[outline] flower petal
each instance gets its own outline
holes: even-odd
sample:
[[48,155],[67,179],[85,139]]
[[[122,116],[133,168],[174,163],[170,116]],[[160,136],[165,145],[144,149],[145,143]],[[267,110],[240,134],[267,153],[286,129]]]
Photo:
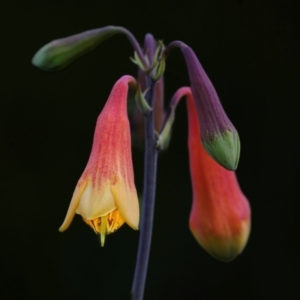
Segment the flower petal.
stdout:
[[59,231],[62,232],[66,230],[69,226],[73,219],[77,208],[79,204],[81,197],[86,187],[87,183],[87,181],[83,180],[79,180],[72,197],[67,213],[62,225],[60,226]]
[[135,187],[131,188],[131,189],[127,186],[122,181],[118,181],[116,184],[111,186],[111,190],[113,195],[120,214],[127,224],[132,228],[136,230],[138,230],[139,220],[139,204],[137,194]]
[[89,220],[104,216],[116,209],[116,205],[110,187],[110,182],[102,183],[101,190],[98,186],[93,185],[91,181],[89,181],[85,190],[82,196],[76,212],[76,213],[81,215],[85,219]]

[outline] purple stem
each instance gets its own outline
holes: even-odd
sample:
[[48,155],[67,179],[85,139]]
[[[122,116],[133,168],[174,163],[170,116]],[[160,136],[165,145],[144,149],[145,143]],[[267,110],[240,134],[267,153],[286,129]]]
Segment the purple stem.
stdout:
[[176,41],[171,42],[166,48],[164,53],[166,57],[168,56],[171,51],[175,48],[178,48],[182,50],[182,48],[186,47],[190,47],[184,43],[180,41],[176,40]]
[[[145,117],[145,150],[144,173],[144,180],[143,201],[139,241],[137,258],[133,283],[131,292],[132,300],[142,300],[144,293],[147,270],[149,258],[151,242],[153,223],[155,200],[156,181],[157,161],[158,151],[156,147],[156,142],[154,124],[154,114],[152,113]],[[154,98],[155,82],[149,76],[147,79],[148,82],[147,86],[150,88],[147,94],[147,100],[150,106],[153,107],[155,99]]]
[[106,27],[111,27],[117,30],[121,33],[125,34],[125,35],[128,39],[139,57],[143,64],[146,69],[150,68],[145,58],[142,50],[139,44],[133,35],[130,31],[123,27],[115,26],[108,26]]

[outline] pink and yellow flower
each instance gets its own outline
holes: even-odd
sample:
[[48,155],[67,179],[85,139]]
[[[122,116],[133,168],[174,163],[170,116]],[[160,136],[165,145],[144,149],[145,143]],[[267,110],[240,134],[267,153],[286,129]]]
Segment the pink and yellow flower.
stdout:
[[243,251],[248,239],[250,231],[251,215],[250,207],[248,201],[241,191],[236,177],[235,172],[227,170],[214,161],[206,152],[203,147],[201,141],[200,127],[193,98],[190,92],[187,95],[187,104],[189,128],[188,141],[190,168],[193,192],[193,203],[189,222],[190,228],[195,238],[203,248],[207,250],[213,257],[223,261],[230,261]]
[[135,79],[130,76],[123,76],[116,82],[106,103],[97,121],[91,153],[86,167],[78,182],[72,197],[67,214],[63,223],[59,229],[61,232],[67,229],[72,221],[75,213],[80,214],[85,222],[92,227],[95,232],[101,234],[101,245],[104,245],[106,234],[110,234],[119,228],[125,222],[131,227],[137,231],[139,223],[139,206],[136,188],[135,189],[133,168],[131,152],[131,143],[130,128],[127,113],[127,102],[128,84],[132,84],[137,85]]

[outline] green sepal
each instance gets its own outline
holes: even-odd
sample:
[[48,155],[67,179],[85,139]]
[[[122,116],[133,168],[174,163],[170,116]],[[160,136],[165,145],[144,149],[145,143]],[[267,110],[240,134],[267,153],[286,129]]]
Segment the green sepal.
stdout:
[[170,106],[169,111],[167,118],[159,135],[156,143],[156,147],[161,150],[167,150],[168,147],[171,139],[172,132],[172,128],[175,118],[175,108],[174,106]]
[[141,113],[145,115],[149,115],[152,111],[152,109],[149,105],[145,97],[145,96],[148,91],[148,89],[147,89],[143,92],[142,93],[141,88],[142,87],[138,86],[135,96],[135,99],[138,107]]
[[157,81],[158,80],[162,77],[165,71],[166,64],[165,63],[165,55],[164,53],[165,47],[162,41],[158,41],[158,45],[155,52],[153,59],[153,67],[151,71],[151,76],[153,79]]
[[[137,51],[134,51],[134,55],[133,59],[131,56],[130,59],[130,60],[140,68],[143,72],[147,72],[147,69],[145,68],[143,63],[140,58],[136,52]],[[149,64],[148,58],[146,55],[145,58],[148,64]]]
[[235,131],[225,130],[227,131],[220,132],[216,134],[212,137],[204,139],[202,141],[203,146],[209,155],[216,161],[225,168],[232,171],[236,170],[238,165],[240,154],[240,141],[238,133],[234,130]]
[[112,26],[108,26],[103,28],[86,31],[82,33],[74,35],[64,38],[55,40],[47,44],[40,49],[34,56],[32,60],[33,65],[43,70],[48,71],[58,71],[63,69],[73,62],[75,60],[87,53],[93,50],[101,43],[107,39],[120,32],[116,27]]

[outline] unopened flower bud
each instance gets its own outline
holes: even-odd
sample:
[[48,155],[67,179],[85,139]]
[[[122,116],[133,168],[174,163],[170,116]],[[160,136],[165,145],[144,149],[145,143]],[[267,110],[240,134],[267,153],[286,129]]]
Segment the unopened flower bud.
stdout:
[[43,70],[48,71],[55,71],[62,70],[70,64],[75,60],[85,54],[93,50],[101,43],[112,36],[120,32],[117,27],[112,26],[108,26],[103,28],[91,30],[64,38],[58,39],[51,42],[42,47],[34,56],[32,60],[33,65]]
[[190,169],[193,191],[193,203],[189,222],[190,228],[195,238],[202,247],[215,258],[227,262],[233,260],[236,256],[242,252],[248,240],[250,231],[251,217],[250,205],[240,188],[236,177],[235,172],[227,170],[218,164],[205,152],[200,140],[200,130],[194,102],[191,93],[187,97],[188,118],[189,126],[189,139],[188,137]]

